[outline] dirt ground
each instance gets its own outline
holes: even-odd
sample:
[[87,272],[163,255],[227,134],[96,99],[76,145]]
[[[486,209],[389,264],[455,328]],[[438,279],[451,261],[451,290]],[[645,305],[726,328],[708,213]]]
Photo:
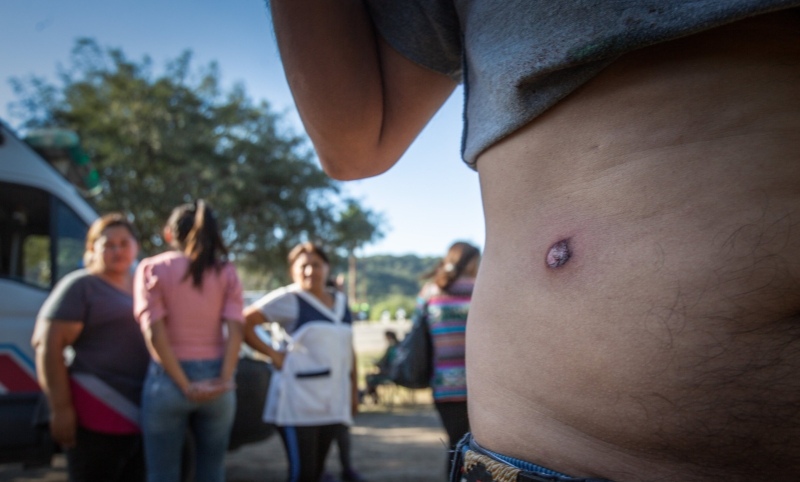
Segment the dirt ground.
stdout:
[[[353,465],[370,482],[399,482],[403,481],[440,482],[445,481],[446,435],[430,402],[429,394],[423,391],[412,393],[404,391],[393,395],[393,406],[381,405],[366,405],[357,417],[351,432]],[[284,451],[279,436],[275,434],[265,441],[245,446],[229,453],[226,462],[227,482],[280,482],[286,480],[287,468]],[[0,481],[31,482],[62,482],[67,481],[63,456],[56,456],[52,468],[25,469],[16,465],[0,465]],[[335,443],[328,460],[327,471],[336,476],[341,472]]]

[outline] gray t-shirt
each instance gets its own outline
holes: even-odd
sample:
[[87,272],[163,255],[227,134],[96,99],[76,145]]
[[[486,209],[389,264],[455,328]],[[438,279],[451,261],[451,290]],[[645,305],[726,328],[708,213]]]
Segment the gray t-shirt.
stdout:
[[621,55],[636,49],[685,36],[762,13],[800,6],[799,0],[427,0],[367,0],[371,16],[378,31],[391,46],[414,62],[463,82],[465,95],[462,157],[473,169],[478,155],[487,148],[525,125],[596,75]]
[[[91,375],[137,406],[140,402],[142,386],[150,358],[142,334],[133,314],[133,297],[116,288],[99,277],[90,274],[85,270],[78,270],[67,275],[58,283],[40,310],[39,318],[67,321],[81,321],[84,328],[73,345],[75,356],[69,368],[71,376],[78,374]],[[108,399],[110,404],[114,399],[112,393]]]

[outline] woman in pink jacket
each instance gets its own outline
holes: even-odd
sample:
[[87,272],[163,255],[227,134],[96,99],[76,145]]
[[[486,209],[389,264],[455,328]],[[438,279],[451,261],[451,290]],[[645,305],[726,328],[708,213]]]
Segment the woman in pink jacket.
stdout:
[[164,230],[164,237],[174,250],[143,260],[137,268],[134,285],[135,314],[152,357],[142,397],[142,425],[149,482],[179,482],[182,447],[187,426],[192,430],[196,444],[195,473],[197,482],[222,482],[224,478],[224,458],[235,413],[234,377],[242,336],[243,314],[242,288],[234,266],[227,259],[227,252],[211,209],[201,200],[174,209]]

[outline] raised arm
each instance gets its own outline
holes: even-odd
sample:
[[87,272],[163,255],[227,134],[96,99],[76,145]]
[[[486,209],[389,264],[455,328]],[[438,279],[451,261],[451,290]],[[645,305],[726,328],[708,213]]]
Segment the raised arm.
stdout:
[[244,310],[245,319],[244,330],[243,334],[244,342],[253,349],[269,357],[277,370],[281,368],[285,357],[285,353],[276,350],[271,346],[263,341],[255,332],[255,327],[268,322],[267,318],[257,308],[249,307]]
[[375,34],[362,0],[270,0],[275,31],[288,82],[307,132],[313,143],[323,168],[331,177],[344,180],[374,176],[384,172],[394,165],[455,88],[456,83],[445,75],[418,66],[400,55]]

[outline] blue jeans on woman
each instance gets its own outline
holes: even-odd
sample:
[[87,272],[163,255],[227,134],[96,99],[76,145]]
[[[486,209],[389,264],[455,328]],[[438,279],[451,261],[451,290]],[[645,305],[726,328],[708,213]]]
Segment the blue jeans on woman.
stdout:
[[[182,453],[187,428],[191,429],[195,443],[195,481],[200,482],[221,482],[225,481],[224,461],[235,413],[236,397],[234,390],[226,392],[216,399],[201,403],[189,401],[159,363],[151,362],[145,382],[142,398],[142,426],[148,482],[180,482]],[[220,375],[221,360],[201,360],[197,361],[184,361],[180,363],[190,382],[216,378]]]

